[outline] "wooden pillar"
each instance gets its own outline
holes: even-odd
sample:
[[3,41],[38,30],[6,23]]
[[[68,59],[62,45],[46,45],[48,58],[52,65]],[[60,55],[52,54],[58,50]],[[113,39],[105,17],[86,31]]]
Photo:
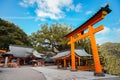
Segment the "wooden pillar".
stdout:
[[102,72],[101,66],[98,54],[98,51],[95,38],[94,33],[94,31],[92,30],[94,30],[92,26],[88,26],[89,30],[89,34],[91,43],[92,52],[94,60],[95,67],[95,71],[94,75],[97,76],[104,76],[104,74]]
[[78,57],[78,64],[80,67],[80,57]]
[[16,61],[16,63],[19,63],[19,58],[17,58]]
[[23,64],[26,64],[26,61],[24,57],[23,60]]
[[57,67],[59,70],[60,66],[60,60],[57,60]]
[[20,66],[20,58],[17,58],[17,66]]
[[64,59],[64,69],[68,68],[66,66],[66,59]]
[[76,71],[75,60],[75,59],[74,46],[73,37],[71,35],[71,71]]
[[8,67],[8,56],[5,57],[5,62],[4,67]]
[[88,64],[88,60],[86,58],[86,67]]
[[10,63],[10,56],[8,56],[8,63]]
[[60,61],[56,60],[57,68],[59,67],[59,62]]

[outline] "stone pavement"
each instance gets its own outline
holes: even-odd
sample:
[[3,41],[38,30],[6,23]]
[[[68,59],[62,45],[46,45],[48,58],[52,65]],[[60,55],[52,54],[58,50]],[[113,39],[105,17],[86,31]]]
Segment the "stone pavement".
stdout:
[[30,67],[22,67],[18,68],[0,68],[0,80],[46,80],[46,79],[43,74],[34,70]]
[[48,80],[120,80],[120,78],[118,78],[118,76],[111,75],[105,74],[105,77],[97,77],[93,76],[93,72],[89,71],[80,71],[72,72],[69,70],[65,70],[57,69],[50,67],[52,68],[48,67],[35,67],[32,69],[39,71],[37,72],[42,72],[46,78]]

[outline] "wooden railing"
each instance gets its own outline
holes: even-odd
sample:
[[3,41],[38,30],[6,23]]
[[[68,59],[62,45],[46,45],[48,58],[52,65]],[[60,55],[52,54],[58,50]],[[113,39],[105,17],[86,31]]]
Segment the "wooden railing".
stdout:
[[93,65],[91,66],[77,66],[77,69],[80,70],[94,70],[95,69]]

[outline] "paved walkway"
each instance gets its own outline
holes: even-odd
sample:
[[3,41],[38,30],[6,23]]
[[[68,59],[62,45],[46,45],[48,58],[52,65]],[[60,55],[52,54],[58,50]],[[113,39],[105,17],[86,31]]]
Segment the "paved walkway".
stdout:
[[45,76],[47,80],[120,80],[120,78],[119,78],[116,76],[105,74],[105,77],[97,77],[93,76],[93,72],[87,71],[82,71],[72,72],[69,70],[63,70],[57,69],[50,67],[35,67],[37,68],[34,67],[33,69],[43,73]]
[[34,70],[30,67],[22,67],[20,68],[0,68],[0,80],[46,80],[43,74]]

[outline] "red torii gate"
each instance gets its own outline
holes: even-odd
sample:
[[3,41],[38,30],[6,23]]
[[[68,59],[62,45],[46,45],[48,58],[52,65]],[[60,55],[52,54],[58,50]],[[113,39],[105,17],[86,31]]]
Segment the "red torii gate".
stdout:
[[[67,43],[71,45],[71,66],[72,64],[71,70],[74,71],[76,70],[75,61],[74,45],[74,43],[88,36],[90,37],[92,52],[94,60],[95,70],[95,71],[94,75],[97,76],[104,76],[103,72],[102,71],[100,62],[99,58],[98,53],[96,42],[94,34],[99,31],[103,30],[104,28],[104,26],[102,25],[96,28],[93,27],[93,25],[102,20],[107,14],[111,12],[111,10],[109,8],[109,4],[107,5],[106,6],[101,8],[97,13],[83,24],[73,31],[65,36],[67,38],[71,40]],[[88,32],[84,33],[84,32],[87,28],[88,30]],[[76,38],[75,36],[77,35],[78,37]]]

